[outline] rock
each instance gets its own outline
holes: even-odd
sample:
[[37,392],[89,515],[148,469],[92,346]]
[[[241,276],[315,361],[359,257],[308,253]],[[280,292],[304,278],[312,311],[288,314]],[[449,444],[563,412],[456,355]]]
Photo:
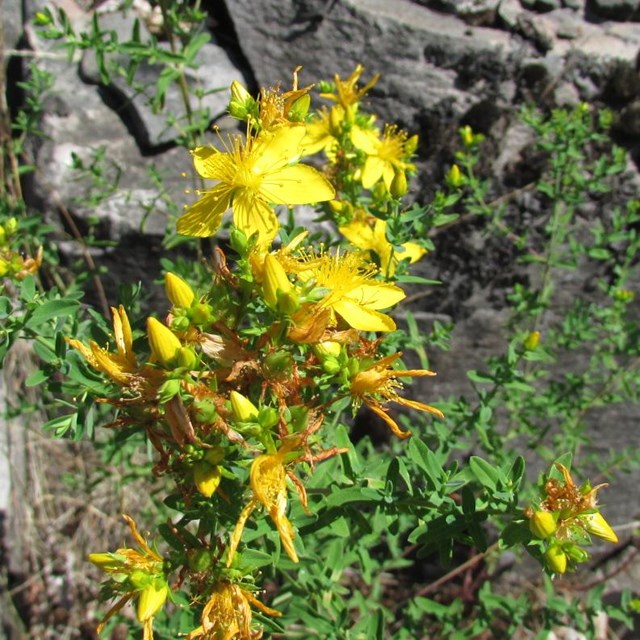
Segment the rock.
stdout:
[[636,138],[640,137],[640,99],[636,99],[625,107],[622,110],[616,120],[615,125],[615,130],[623,136]]
[[550,51],[553,47],[555,36],[555,30],[552,22],[544,17],[528,15],[520,15],[517,20],[517,27],[519,31],[527,39],[532,41],[538,50],[543,53]]
[[[161,104],[153,101],[165,66],[161,64],[150,64],[144,59],[138,66],[136,74],[136,86],[130,86],[120,73],[111,73],[111,82],[105,85],[105,89],[116,109],[126,116],[138,144],[146,151],[174,141],[180,133],[178,128],[167,120],[166,114],[176,114],[185,113],[184,97],[175,82],[170,82]],[[185,76],[190,90],[190,108],[196,117],[203,117],[209,122],[213,122],[226,112],[229,96],[228,88],[233,80],[245,81],[242,74],[232,62],[224,49],[212,43],[205,43],[194,58],[194,66],[185,66]],[[150,42],[151,35],[141,20],[132,13],[102,13],[99,17],[100,29],[111,34],[112,39],[122,42]],[[80,66],[81,77],[88,82],[103,84],[94,49],[90,49],[83,55]],[[126,69],[134,62],[130,55],[121,52],[105,55],[104,65],[110,69],[115,68]],[[159,52],[171,52],[170,44],[161,42],[158,47]],[[138,25],[139,36],[133,40],[134,24]],[[177,123],[179,127],[186,123]]]
[[527,9],[539,12],[548,12],[560,8],[560,0],[520,0],[523,7]]
[[497,8],[501,0],[434,0],[431,2],[421,2],[421,4],[426,4],[437,10],[442,10],[456,15],[468,24],[475,26],[492,26],[496,17]]
[[589,0],[587,7],[594,13],[605,18],[614,20],[625,21],[630,19],[637,13],[640,8],[640,0]]

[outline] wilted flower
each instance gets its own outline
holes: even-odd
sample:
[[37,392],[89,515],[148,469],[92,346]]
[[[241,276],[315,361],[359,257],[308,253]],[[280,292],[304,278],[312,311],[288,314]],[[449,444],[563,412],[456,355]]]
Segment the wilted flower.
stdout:
[[344,108],[346,112],[352,113],[356,105],[360,102],[362,98],[379,80],[380,74],[375,74],[367,84],[362,87],[358,87],[358,82],[364,70],[362,65],[358,64],[350,76],[343,81],[337,73],[334,78],[335,86],[335,92],[330,92],[320,93],[321,97],[332,100]]
[[144,640],[152,640],[153,636],[152,626],[154,616],[163,606],[170,592],[164,571],[164,560],[156,551],[152,549],[141,535],[131,517],[123,515],[130,528],[133,537],[139,545],[139,549],[122,548],[113,553],[95,553],[89,555],[89,561],[113,577],[107,585],[115,597],[120,594],[120,598],[107,613],[98,626],[98,634],[102,631],[107,621],[134,597],[138,598],[136,614],[138,619],[144,626]]
[[392,363],[399,358],[402,354],[393,354],[373,363],[357,372],[351,379],[350,392],[356,403],[365,403],[373,412],[384,420],[395,435],[401,438],[408,438],[412,433],[401,431],[395,421],[388,414],[388,409],[382,405],[391,402],[421,411],[428,412],[440,418],[444,417],[441,411],[424,403],[404,398],[398,394],[397,390],[402,388],[403,384],[397,380],[403,377],[411,377],[434,376],[434,372],[422,369],[416,370],[396,370],[391,368]]
[[251,606],[270,616],[280,616],[281,613],[264,605],[247,590],[236,584],[225,581],[219,581],[212,588],[210,597],[203,610],[201,617],[201,626],[197,628],[187,635],[187,640],[198,638],[202,640],[258,640],[262,635],[262,629],[252,629],[252,615]]

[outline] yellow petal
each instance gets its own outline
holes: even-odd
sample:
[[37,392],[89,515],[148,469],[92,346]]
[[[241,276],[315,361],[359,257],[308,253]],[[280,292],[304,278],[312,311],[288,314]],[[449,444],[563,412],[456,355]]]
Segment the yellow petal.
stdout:
[[247,189],[243,189],[234,197],[233,206],[233,212],[234,224],[240,229],[249,237],[257,232],[260,245],[269,243],[276,237],[279,227],[279,223],[274,211],[269,205]]
[[353,288],[348,294],[349,299],[365,307],[378,310],[388,308],[393,306],[405,298],[406,294],[401,288],[389,283],[378,282],[370,284],[363,284]]
[[199,175],[207,179],[222,180],[228,172],[233,162],[228,154],[222,153],[212,147],[199,147],[191,151],[195,168]]
[[223,214],[229,209],[232,189],[225,185],[219,185],[207,192],[204,196],[187,208],[186,213],[177,220],[177,232],[182,235],[197,237],[207,237],[215,234],[220,226]]
[[427,252],[427,250],[421,246],[415,243],[409,242],[402,244],[404,251],[395,253],[399,260],[403,260],[408,259],[411,264],[415,263],[423,257]]
[[260,193],[269,203],[286,205],[305,204],[329,200],[335,197],[335,190],[328,180],[317,170],[307,165],[288,166],[267,174],[263,180],[260,189]]
[[618,542],[618,537],[601,513],[596,511],[596,512],[584,515],[581,519],[585,522],[585,527],[588,532],[614,544]]
[[369,155],[376,154],[379,144],[379,140],[377,132],[372,130],[365,130],[356,125],[352,127],[351,136],[351,140],[355,147]]
[[338,314],[353,328],[362,331],[393,331],[397,328],[395,322],[388,316],[372,309],[366,308],[347,298],[343,298],[332,306]]
[[285,166],[300,156],[301,143],[306,133],[306,126],[283,126],[272,132],[263,134],[258,138],[254,140],[253,150],[255,154],[252,169],[255,173],[262,174],[274,171]]
[[[338,229],[350,243],[359,248],[366,250],[374,249],[374,229],[367,223],[363,221],[357,220],[342,226]],[[381,219],[380,222],[384,225],[387,225]]]
[[369,189],[381,178],[387,164],[386,162],[375,156],[370,156],[366,159],[364,168],[363,168],[361,181],[364,188]]

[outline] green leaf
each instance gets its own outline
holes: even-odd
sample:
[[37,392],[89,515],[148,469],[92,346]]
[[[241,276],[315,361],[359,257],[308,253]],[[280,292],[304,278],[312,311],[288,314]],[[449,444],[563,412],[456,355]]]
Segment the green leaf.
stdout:
[[427,475],[431,481],[436,491],[440,489],[442,485],[443,469],[434,453],[417,437],[412,437],[407,448],[407,453],[412,461],[416,463]]
[[51,319],[74,315],[80,307],[80,303],[76,300],[61,299],[59,300],[50,300],[45,302],[34,311],[30,316],[25,326],[30,329],[35,329]]
[[32,387],[37,386],[45,381],[49,378],[49,375],[42,370],[38,370],[33,373],[26,378],[25,385],[28,387]]
[[497,469],[496,469],[483,459],[477,456],[471,456],[469,460],[469,465],[472,472],[478,481],[484,486],[492,490],[496,490],[501,478],[501,476]]

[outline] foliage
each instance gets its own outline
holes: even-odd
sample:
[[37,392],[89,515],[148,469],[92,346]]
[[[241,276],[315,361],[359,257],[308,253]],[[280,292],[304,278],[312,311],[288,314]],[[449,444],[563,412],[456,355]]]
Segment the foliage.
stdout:
[[[255,97],[239,83],[232,84],[229,113],[242,122],[247,134],[221,138],[217,149],[200,144],[210,115],[194,111],[183,74],[207,39],[199,10],[161,2],[166,49],[155,36],[142,43],[137,27],[127,43],[102,30],[96,17],[87,33],[76,34],[64,12],[45,11],[35,18],[46,38],[59,39],[71,57],[77,48],[94,50],[103,81],[120,74],[135,88],[137,67],[145,60],[166,65],[148,99],[160,111],[171,82],[183,92],[185,112],[166,116],[183,128],[180,143],[190,147],[200,180],[213,180],[176,223],[181,236],[220,239],[206,264],[165,259],[166,310],[144,319],[138,287],[123,287],[118,305],[111,308],[111,328],[102,314],[82,305],[81,279],[66,283],[46,236],[51,230],[25,208],[17,172],[4,185],[7,203],[0,216],[1,358],[18,338],[32,341],[41,366],[26,383],[39,387],[52,419],[43,426],[57,437],[91,438],[102,424],[115,430],[105,455],[123,457],[140,445],[154,451],[152,464],[130,472],[166,477],[167,494],[144,514],[144,537],[131,517],[125,516],[135,546],[92,553],[89,560],[107,574],[102,596],[116,599],[100,628],[131,600],[145,637],[253,638],[265,631],[292,638],[479,637],[491,633],[507,638],[523,628],[540,637],[560,623],[588,632],[600,610],[629,624],[630,593],[618,608],[602,603],[600,586],[579,603],[554,593],[552,579],[588,561],[592,535],[614,544],[619,540],[597,505],[598,486],[574,481],[571,470],[589,440],[586,417],[593,408],[637,400],[639,340],[629,281],[637,266],[639,209],[635,200],[586,226],[576,213],[586,200],[607,192],[624,168],[624,155],[604,134],[610,116],[582,105],[571,111],[523,112],[546,164],[531,189],[550,211],[544,227],[530,234],[509,217],[508,198],[489,202],[492,183],[476,175],[484,139],[465,126],[460,132],[460,148],[444,182],[428,203],[408,203],[409,180],[417,171],[418,138],[390,124],[380,125],[362,101],[378,77],[361,84],[364,69],[317,84],[324,107],[312,107],[312,86],[299,87],[296,70],[291,90],[264,89]],[[452,328],[435,322],[428,333],[409,312],[399,329],[392,312],[406,297],[401,285],[438,286],[410,272],[414,264],[439,248],[429,234],[470,217],[514,247],[531,277],[511,290],[504,351],[469,373],[469,395],[426,402],[405,398],[402,381],[433,376],[427,353],[450,345]],[[497,581],[499,556],[506,550],[525,551],[539,561],[544,577],[544,604],[527,593],[503,593]],[[15,119],[14,160],[21,157],[25,134],[37,135],[38,109],[49,82],[35,67],[26,89],[30,99]],[[586,269],[589,264],[599,273],[593,295],[576,299],[559,313],[558,284],[564,272]],[[367,437],[354,444],[350,426],[355,415],[370,425],[378,418],[396,439],[383,447]],[[109,190],[100,149],[90,164],[77,159],[77,170],[91,176],[96,202]],[[596,462],[603,475],[638,466],[637,454],[616,452]],[[339,233],[328,234],[297,219],[297,204],[308,204]],[[523,451],[547,467],[537,486],[526,477]],[[418,572],[424,565],[445,567],[432,584]],[[566,371],[560,364],[575,352],[586,365]],[[305,160],[322,152],[322,171]],[[420,368],[406,368],[402,354],[420,361]],[[276,206],[291,207],[285,223]]]

